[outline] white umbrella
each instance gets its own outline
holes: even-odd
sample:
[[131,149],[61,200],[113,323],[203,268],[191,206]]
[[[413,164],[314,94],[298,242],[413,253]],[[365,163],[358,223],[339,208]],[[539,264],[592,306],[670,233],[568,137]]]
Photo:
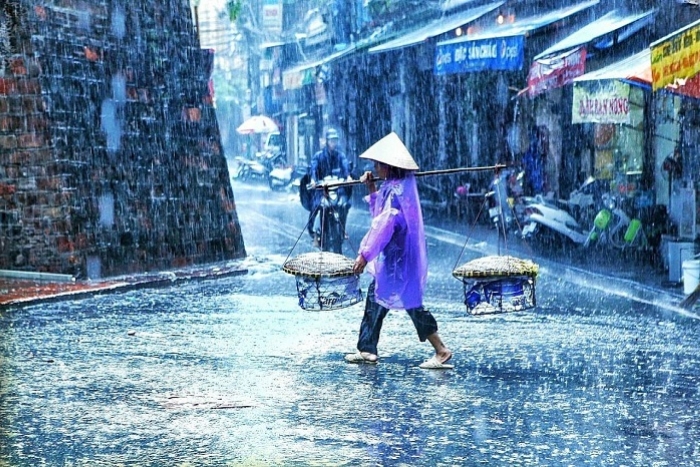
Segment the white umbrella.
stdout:
[[236,129],[239,134],[250,134],[267,133],[279,131],[279,128],[275,122],[268,117],[261,115],[257,115],[250,118],[244,122]]

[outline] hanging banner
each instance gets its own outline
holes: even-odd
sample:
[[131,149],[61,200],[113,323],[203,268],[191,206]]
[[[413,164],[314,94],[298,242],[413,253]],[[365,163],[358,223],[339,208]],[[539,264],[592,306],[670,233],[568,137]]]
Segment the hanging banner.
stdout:
[[282,76],[283,86],[283,90],[289,90],[300,89],[302,86],[302,73],[298,71],[291,71],[289,72],[285,71]]
[[670,84],[675,84],[677,80],[691,78],[700,72],[700,22],[696,22],[665,38],[651,44],[652,89],[656,91]]
[[436,47],[434,74],[439,75],[492,70],[505,71],[522,70],[524,58],[524,36],[518,35],[448,43]]
[[629,103],[630,85],[618,80],[606,80],[574,83],[573,94],[572,123],[630,123],[630,107]]
[[264,0],[262,7],[262,26],[265,31],[278,34],[282,32],[282,26],[283,8],[282,1],[278,0]]
[[583,46],[557,55],[533,61],[528,76],[528,96],[533,97],[548,89],[552,89],[561,87],[573,81],[574,78],[583,75],[585,71],[586,50]]
[[314,66],[309,68],[284,71],[282,75],[283,89],[288,90],[300,89],[303,85],[313,84],[315,80],[316,67]]

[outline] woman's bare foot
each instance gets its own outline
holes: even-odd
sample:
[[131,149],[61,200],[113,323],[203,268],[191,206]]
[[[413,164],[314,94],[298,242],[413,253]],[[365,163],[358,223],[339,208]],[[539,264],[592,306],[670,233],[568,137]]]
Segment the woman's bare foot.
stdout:
[[427,336],[427,340],[431,343],[435,351],[435,359],[441,363],[445,363],[452,358],[452,352],[445,346],[437,332]]

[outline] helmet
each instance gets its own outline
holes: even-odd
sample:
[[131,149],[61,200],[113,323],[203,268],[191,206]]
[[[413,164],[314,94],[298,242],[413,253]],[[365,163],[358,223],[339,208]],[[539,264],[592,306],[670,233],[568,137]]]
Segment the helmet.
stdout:
[[326,140],[333,139],[339,139],[339,135],[337,131],[333,128],[330,128],[326,130],[325,135]]

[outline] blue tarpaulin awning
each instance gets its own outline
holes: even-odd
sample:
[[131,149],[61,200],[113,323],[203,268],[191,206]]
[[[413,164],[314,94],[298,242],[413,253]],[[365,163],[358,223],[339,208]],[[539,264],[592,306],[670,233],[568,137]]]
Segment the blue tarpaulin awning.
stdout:
[[532,32],[550,25],[598,4],[601,0],[591,0],[556,10],[543,14],[519,19],[513,22],[495,26],[460,38],[439,42],[436,47],[434,72],[439,75],[487,70],[516,70],[522,68],[524,59],[524,38]]
[[434,21],[425,26],[382,44],[369,49],[368,53],[379,53],[415,45],[427,40],[441,35],[449,31],[476,20],[488,13],[495,10],[503,5],[506,1],[499,1],[442,18]]
[[614,40],[606,40],[596,41],[612,33],[617,33],[617,42],[621,42],[648,25],[652,24],[654,19],[655,9],[643,13],[632,15],[625,15],[617,10],[613,10],[600,18],[590,23],[542,52],[534,58],[537,59],[582,45],[597,41],[593,46],[600,49],[609,47],[614,44]]

